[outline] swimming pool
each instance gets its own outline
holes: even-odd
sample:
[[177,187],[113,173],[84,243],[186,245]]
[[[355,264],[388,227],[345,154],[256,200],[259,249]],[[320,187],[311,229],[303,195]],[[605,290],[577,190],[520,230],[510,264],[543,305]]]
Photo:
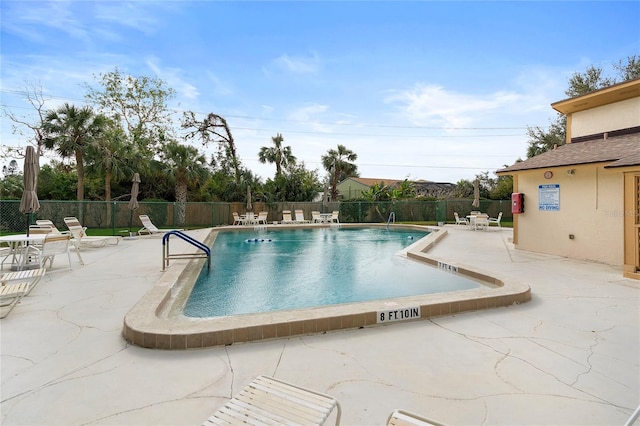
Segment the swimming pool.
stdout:
[[214,317],[314,307],[470,289],[480,287],[479,283],[461,275],[451,274],[397,254],[429,233],[412,229],[361,228],[318,228],[312,229],[292,229],[276,231],[250,231],[220,232],[213,245],[211,270],[203,269],[184,308],[184,314],[189,317]]
[[[497,271],[489,272],[442,258],[432,257],[429,253],[433,247],[449,239],[447,228],[426,227],[417,225],[391,225],[391,228],[431,231],[429,235],[406,248],[406,254],[409,258],[443,270],[477,280],[482,283],[480,287],[468,290],[400,297],[308,308],[239,315],[197,318],[184,316],[184,308],[187,301],[206,261],[202,259],[182,259],[172,262],[160,279],[124,317],[123,336],[128,342],[145,348],[166,349],[190,349],[282,338],[352,329],[381,326],[476,310],[496,308],[525,302],[531,300],[531,291],[528,285],[510,275],[506,280]],[[233,226],[188,231],[190,236],[213,247],[218,236],[227,231],[235,232],[238,228]],[[283,231],[292,228],[329,228],[328,225],[278,225],[268,225],[269,230]],[[172,251],[197,252],[196,247],[181,244],[178,239],[172,245]],[[341,228],[386,228],[384,224],[341,224]],[[400,315],[407,312],[411,315]]]

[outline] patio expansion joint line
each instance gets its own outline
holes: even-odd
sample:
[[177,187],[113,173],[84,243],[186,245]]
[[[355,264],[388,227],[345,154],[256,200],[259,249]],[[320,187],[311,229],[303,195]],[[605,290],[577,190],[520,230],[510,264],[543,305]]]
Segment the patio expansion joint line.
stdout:
[[[588,397],[584,399],[580,398],[566,397],[574,400],[579,400],[598,403],[624,409],[629,409],[629,407],[623,407],[610,401],[605,400],[598,396],[576,387],[571,383],[566,382],[555,375],[545,370],[538,367],[525,359],[499,350],[495,348],[488,343],[482,342],[480,339],[489,341],[494,340],[500,341],[513,340],[526,340],[548,351],[572,361],[579,365],[580,363],[556,351],[546,347],[538,342],[536,338],[514,336],[510,337],[497,337],[493,338],[485,337],[473,336],[450,329],[441,324],[439,324],[433,319],[428,320],[435,325],[471,341],[487,347],[497,353],[505,355],[504,361],[507,357],[516,359],[528,365],[538,371],[553,378],[560,383],[571,388],[571,389]],[[529,392],[525,394],[534,394]],[[590,366],[587,368],[590,370]]]

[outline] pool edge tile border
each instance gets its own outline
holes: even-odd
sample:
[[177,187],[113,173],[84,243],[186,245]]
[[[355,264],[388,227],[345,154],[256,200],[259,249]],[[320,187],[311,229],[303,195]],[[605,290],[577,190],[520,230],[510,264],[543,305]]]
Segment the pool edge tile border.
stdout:
[[[489,309],[527,302],[531,299],[530,287],[512,277],[502,277],[495,273],[429,256],[428,251],[448,235],[448,231],[442,228],[413,225],[391,225],[397,227],[428,229],[432,233],[408,247],[406,253],[409,257],[449,271],[487,282],[492,288],[486,286],[476,289],[444,293],[404,297],[332,306],[227,317],[194,319],[178,315],[168,316],[162,313],[172,309],[170,305],[182,290],[178,284],[185,274],[193,276],[194,270],[201,270],[205,260],[181,260],[173,262],[161,278],[133,307],[125,316],[122,335],[127,342],[144,348],[163,349],[191,349],[325,333],[332,331],[389,325],[470,311]],[[378,323],[378,312],[393,309],[401,310],[420,306],[420,318],[387,323]],[[341,227],[383,227],[383,224],[341,224]],[[212,228],[206,240],[213,241],[216,232],[238,227]],[[282,225],[275,229],[285,229]]]

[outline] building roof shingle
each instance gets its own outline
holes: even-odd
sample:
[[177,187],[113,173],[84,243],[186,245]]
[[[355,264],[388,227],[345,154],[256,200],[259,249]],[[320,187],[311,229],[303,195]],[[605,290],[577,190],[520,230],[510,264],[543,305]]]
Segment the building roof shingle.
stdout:
[[564,145],[497,171],[499,173],[504,173],[527,170],[595,163],[612,162],[604,167],[608,168],[640,165],[640,133],[633,133],[624,135],[581,142],[575,142]]

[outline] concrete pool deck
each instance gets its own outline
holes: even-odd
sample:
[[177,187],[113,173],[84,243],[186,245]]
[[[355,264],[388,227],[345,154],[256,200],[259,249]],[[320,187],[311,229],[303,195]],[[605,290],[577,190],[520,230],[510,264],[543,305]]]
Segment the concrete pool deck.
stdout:
[[[532,300],[524,304],[375,327],[185,351],[150,350],[128,344],[122,337],[123,317],[161,277],[161,239],[155,236],[123,240],[119,245],[83,250],[84,268],[74,262],[74,270],[67,270],[65,259],[59,258],[40,284],[0,323],[0,422],[4,425],[198,425],[259,374],[270,375],[335,396],[342,406],[342,425],[383,425],[392,409],[403,408],[451,425],[481,424],[502,425],[623,425],[640,402],[640,282],[622,278],[621,268],[514,250],[510,230],[469,231],[450,226],[448,235],[428,252],[432,257],[513,277],[531,286]],[[191,235],[202,240],[206,231],[196,231]]]

